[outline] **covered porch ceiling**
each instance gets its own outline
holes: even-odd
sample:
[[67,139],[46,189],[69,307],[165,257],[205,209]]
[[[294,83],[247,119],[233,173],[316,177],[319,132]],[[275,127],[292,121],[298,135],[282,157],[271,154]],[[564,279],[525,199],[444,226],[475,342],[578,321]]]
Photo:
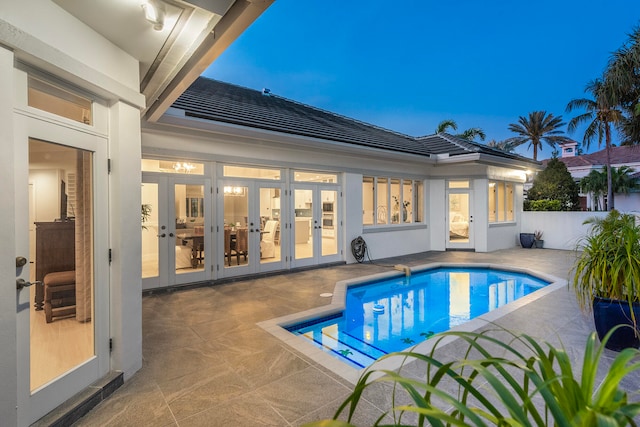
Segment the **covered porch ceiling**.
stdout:
[[[93,0],[54,0],[52,1],[140,62],[140,90],[146,99],[146,106],[142,113],[147,121],[156,121],[178,97],[243,31],[269,7],[274,0]],[[145,12],[142,6],[149,1],[164,11],[163,23],[159,29],[145,19]]]

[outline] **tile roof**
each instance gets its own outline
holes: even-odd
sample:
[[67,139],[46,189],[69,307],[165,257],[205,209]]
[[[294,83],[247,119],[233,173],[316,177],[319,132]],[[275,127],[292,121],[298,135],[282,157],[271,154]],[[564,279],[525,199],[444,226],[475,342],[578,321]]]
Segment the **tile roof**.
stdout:
[[[606,165],[606,149],[601,150],[593,153],[570,157],[563,157],[559,158],[568,168],[575,167],[582,167],[602,166]],[[611,152],[611,165],[624,165],[632,163],[640,163],[640,145],[634,145],[632,146],[626,146],[612,147]],[[549,160],[549,159],[542,160],[544,166]]]
[[199,77],[171,106],[185,111],[185,116],[273,131],[374,148],[425,156],[437,154],[448,154],[452,156],[474,153],[479,153],[511,159],[533,162],[531,159],[508,153],[446,134],[429,135],[417,138],[389,130],[271,94],[203,77]]

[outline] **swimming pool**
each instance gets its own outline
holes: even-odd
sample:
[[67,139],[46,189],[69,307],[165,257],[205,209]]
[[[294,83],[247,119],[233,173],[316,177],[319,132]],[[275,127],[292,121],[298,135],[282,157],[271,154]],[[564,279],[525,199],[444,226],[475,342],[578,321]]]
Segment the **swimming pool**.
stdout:
[[346,289],[344,310],[325,316],[286,326],[288,331],[307,340],[317,348],[357,369],[365,368],[385,354],[406,349],[428,339],[433,335],[456,327],[525,296],[548,285],[550,281],[521,272],[482,267],[438,267],[414,273],[409,277],[402,275],[381,279],[377,278],[352,285]]

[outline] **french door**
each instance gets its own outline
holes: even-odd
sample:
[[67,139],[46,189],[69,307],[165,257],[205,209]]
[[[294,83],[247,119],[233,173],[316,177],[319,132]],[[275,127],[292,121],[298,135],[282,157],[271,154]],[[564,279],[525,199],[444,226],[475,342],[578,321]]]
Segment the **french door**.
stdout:
[[163,174],[143,173],[141,217],[142,251],[142,288],[148,289],[207,280],[212,277],[212,253],[211,240],[212,216],[210,212],[211,200],[211,180],[200,177],[174,176]]
[[222,180],[218,188],[218,197],[217,246],[218,250],[217,265],[221,277],[230,277],[284,269],[287,264],[286,250],[288,239],[286,228],[286,201],[283,184],[248,180]]
[[293,246],[293,266],[298,267],[338,261],[342,259],[340,244],[340,224],[338,212],[339,206],[339,192],[336,186],[331,186],[320,184],[295,184],[292,191],[292,201],[290,210],[292,223],[291,230]]
[[16,113],[14,146],[16,171],[16,212],[29,213],[16,216],[17,337],[18,425],[29,425],[109,372],[109,304],[107,139],[68,126]]
[[450,182],[447,192],[447,204],[446,222],[448,230],[446,234],[447,238],[446,247],[450,249],[474,249],[474,235],[472,201],[473,203],[472,191],[468,188],[457,188],[456,185],[451,186]]

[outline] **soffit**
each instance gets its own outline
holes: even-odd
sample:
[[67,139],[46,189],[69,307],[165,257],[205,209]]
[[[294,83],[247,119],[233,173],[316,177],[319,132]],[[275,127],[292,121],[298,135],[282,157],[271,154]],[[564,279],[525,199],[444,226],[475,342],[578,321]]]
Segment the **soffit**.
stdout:
[[254,0],[162,0],[166,10],[163,30],[157,32],[145,19],[142,7],[143,0],[52,0],[59,6],[139,61],[140,67],[140,90],[147,100],[147,111],[157,108],[157,104],[168,106],[180,94],[166,89],[172,87],[186,87],[218,56],[209,54],[225,33],[230,33],[232,37],[226,37],[216,51],[223,50],[271,4],[273,0],[258,1]]

